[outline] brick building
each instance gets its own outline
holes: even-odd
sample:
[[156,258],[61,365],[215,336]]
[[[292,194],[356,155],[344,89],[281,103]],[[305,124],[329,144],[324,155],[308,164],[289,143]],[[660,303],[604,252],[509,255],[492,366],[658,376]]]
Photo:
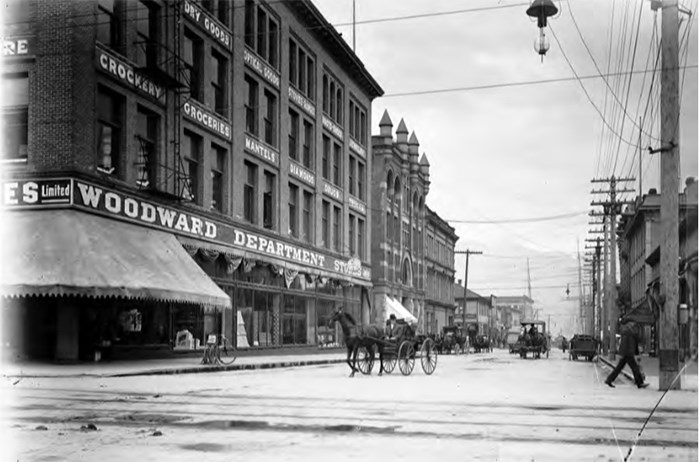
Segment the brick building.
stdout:
[[2,205],[12,227],[4,229],[3,259],[10,269],[2,275],[3,317],[11,320],[3,336],[14,351],[33,356],[72,360],[89,357],[99,345],[115,356],[148,351],[168,352],[206,342],[210,334],[223,334],[243,348],[337,345],[337,331],[326,326],[329,310],[342,304],[359,319],[368,321],[371,278],[369,215],[372,205],[369,183],[372,160],[369,132],[372,100],[384,92],[350,48],[310,1],[281,2],[229,1],[10,0],[4,26],[5,48],[2,82],[9,98],[3,98]]
[[458,239],[454,229],[435,212],[426,206],[425,243],[426,283],[425,288],[425,303],[426,333],[431,334],[441,333],[444,326],[454,326],[455,307],[454,278],[455,274],[454,253],[455,244]]
[[[374,289],[373,322],[383,322],[390,312],[406,310],[416,319],[418,332],[425,332],[425,234],[426,220],[425,199],[429,191],[429,164],[425,154],[419,159],[419,144],[415,132],[410,135],[402,118],[396,130],[396,139],[393,135],[393,124],[386,110],[379,124],[381,134],[372,136],[372,196],[375,200],[372,210],[372,276]],[[391,308],[400,305],[396,310]]]

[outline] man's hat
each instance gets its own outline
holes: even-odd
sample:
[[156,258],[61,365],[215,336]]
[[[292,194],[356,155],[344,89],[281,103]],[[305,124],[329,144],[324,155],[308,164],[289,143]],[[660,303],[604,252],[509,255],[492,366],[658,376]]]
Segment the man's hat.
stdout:
[[396,320],[396,316],[393,314],[392,313],[389,317],[389,320]]

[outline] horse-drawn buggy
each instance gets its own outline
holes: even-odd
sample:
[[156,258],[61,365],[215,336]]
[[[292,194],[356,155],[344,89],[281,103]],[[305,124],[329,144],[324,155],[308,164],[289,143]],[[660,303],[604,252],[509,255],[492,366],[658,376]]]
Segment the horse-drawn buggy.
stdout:
[[457,354],[465,352],[467,341],[467,337],[459,327],[455,326],[444,326],[442,329],[442,333],[440,342],[437,346],[438,352],[441,353],[449,354],[453,352]]
[[523,329],[522,333],[518,340],[518,351],[521,358],[526,358],[529,352],[533,358],[539,359],[544,354],[549,358],[550,343],[545,321],[534,320],[532,321],[522,321],[521,325]]
[[474,340],[474,345],[473,343],[475,353],[481,353],[482,351],[489,352],[493,351],[490,340],[487,336],[483,335],[477,335]]
[[363,374],[370,375],[377,360],[380,366],[379,374],[393,372],[397,365],[403,375],[410,375],[414,369],[415,361],[419,360],[424,373],[430,375],[435,371],[437,364],[437,352],[435,341],[425,335],[417,334],[412,326],[403,320],[397,320],[396,325],[390,329],[386,329],[373,325],[357,325],[352,316],[341,309],[335,311],[329,322],[329,326],[336,322],[340,324],[344,334],[348,353],[347,362],[351,369],[351,378],[358,369]]
[[580,357],[584,357],[591,362],[597,353],[598,345],[596,338],[590,335],[577,334],[573,336],[570,342],[569,353],[569,360],[576,360]]

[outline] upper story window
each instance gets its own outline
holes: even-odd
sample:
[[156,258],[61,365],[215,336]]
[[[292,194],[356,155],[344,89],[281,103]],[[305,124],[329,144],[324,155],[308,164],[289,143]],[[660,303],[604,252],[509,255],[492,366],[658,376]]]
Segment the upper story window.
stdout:
[[29,80],[27,74],[7,74],[2,76],[3,95],[2,102],[2,159],[8,161],[23,162],[27,160],[28,154],[28,122]]
[[268,171],[264,171],[264,180],[263,203],[263,227],[267,229],[275,229],[276,201],[276,175],[273,173]]
[[266,9],[257,4],[255,0],[246,0],[245,5],[245,44],[257,53],[261,58],[269,63],[274,69],[279,69],[279,27],[278,23]]
[[219,145],[212,143],[211,146],[210,157],[211,173],[211,182],[210,186],[211,190],[210,205],[211,209],[221,212],[223,212],[224,184],[225,186],[226,170],[225,171],[226,164],[227,150]]
[[313,123],[305,117],[300,115],[298,112],[290,108],[289,111],[290,121],[289,119],[290,129],[288,138],[289,142],[289,157],[302,164],[308,168],[313,169],[314,150],[314,136]]
[[246,161],[244,162],[245,176],[245,182],[243,186],[243,211],[244,219],[249,222],[255,224],[256,222],[256,211],[257,205],[256,198],[258,181],[257,178],[257,166],[250,162]]
[[182,139],[182,148],[181,152],[184,165],[184,172],[186,176],[186,184],[182,192],[182,197],[201,205],[201,198],[199,188],[201,183],[200,176],[200,169],[202,145],[202,137],[186,130]]
[[227,90],[227,76],[228,62],[226,58],[214,50],[212,50],[212,59],[211,64],[212,68],[211,85],[212,89],[210,96],[213,100],[211,105],[218,114],[228,117]]
[[245,111],[246,131],[253,135],[258,136],[258,125],[257,116],[259,111],[258,108],[258,85],[257,81],[246,74],[244,81],[245,87]]
[[201,0],[200,5],[213,16],[217,18],[220,22],[228,27],[230,26],[229,14],[232,3],[231,0]]
[[362,145],[367,145],[367,139],[366,116],[366,110],[357,103],[350,99],[349,104],[349,114],[348,125],[351,136]]
[[313,58],[309,52],[300,44],[294,38],[289,38],[289,77],[290,83],[300,91],[304,95],[311,100],[315,100],[315,63]]
[[157,114],[138,105],[137,109],[136,132],[136,137],[138,145],[138,158],[136,164],[136,171],[137,175],[136,180],[137,185],[141,187],[147,187],[153,183],[157,161],[158,136],[160,119]]
[[190,97],[198,101],[203,101],[203,87],[202,83],[203,77],[203,42],[197,35],[186,29],[184,40],[184,76],[186,85],[188,85]]
[[108,47],[115,49],[120,50],[121,46],[121,26],[120,15],[118,9],[118,0],[98,0],[97,25],[97,40]]
[[323,85],[322,105],[324,113],[341,126],[343,123],[343,89],[338,80],[329,73],[324,70],[322,86]]
[[160,28],[159,25],[159,8],[155,3],[144,0],[140,0],[135,3],[136,15],[135,23],[137,36],[135,49],[136,55],[136,63],[142,67],[152,67],[158,64],[158,48]]
[[120,168],[121,154],[121,145],[122,131],[124,124],[123,101],[123,97],[113,92],[102,88],[98,91],[97,108],[97,169],[104,173],[121,177],[122,173]]

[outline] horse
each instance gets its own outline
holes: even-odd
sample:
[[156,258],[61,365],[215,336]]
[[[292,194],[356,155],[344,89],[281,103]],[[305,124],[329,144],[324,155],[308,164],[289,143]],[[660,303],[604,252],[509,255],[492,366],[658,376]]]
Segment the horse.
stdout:
[[351,370],[350,378],[358,371],[356,366],[357,360],[357,356],[359,348],[364,347],[374,356],[374,350],[373,348],[376,344],[379,355],[380,370],[378,375],[383,375],[383,350],[384,346],[383,339],[385,335],[384,331],[381,327],[374,325],[362,325],[358,326],[355,320],[349,313],[345,313],[342,309],[335,310],[328,323],[328,327],[332,327],[335,322],[339,323],[343,332],[347,349],[347,357],[346,361]]

